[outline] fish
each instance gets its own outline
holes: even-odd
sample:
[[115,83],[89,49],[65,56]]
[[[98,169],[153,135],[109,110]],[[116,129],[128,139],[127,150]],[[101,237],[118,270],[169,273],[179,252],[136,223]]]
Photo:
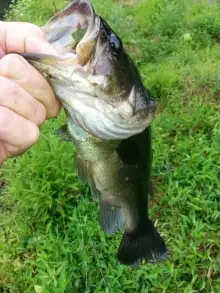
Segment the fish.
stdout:
[[136,267],[144,260],[152,263],[167,259],[168,252],[165,242],[156,229],[148,214],[148,198],[151,188],[152,149],[151,124],[155,116],[157,105],[150,93],[145,87],[140,74],[136,66],[125,49],[122,41],[105,20],[95,12],[93,5],[88,0],[76,0],[70,2],[62,11],[58,12],[42,27],[48,40],[58,52],[57,56],[51,55],[26,53],[21,55],[40,72],[47,79],[61,103],[65,111],[67,124],[56,132],[63,139],[71,142],[76,146],[75,169],[81,182],[89,185],[93,199],[97,202],[99,207],[98,218],[100,226],[106,234],[114,235],[116,231],[121,230],[123,234],[117,253],[117,259],[121,264]]

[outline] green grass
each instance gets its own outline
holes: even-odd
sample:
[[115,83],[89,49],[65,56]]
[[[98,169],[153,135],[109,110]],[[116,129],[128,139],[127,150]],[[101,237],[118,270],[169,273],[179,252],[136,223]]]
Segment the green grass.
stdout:
[[[93,3],[98,11],[121,36],[126,47],[138,65],[146,85],[157,99],[165,100],[167,105],[153,123],[153,147],[154,151],[153,178],[157,191],[154,199],[150,199],[150,213],[172,254],[166,262],[157,264],[144,264],[135,270],[119,265],[116,259],[116,253],[121,237],[120,233],[113,237],[105,236],[98,226],[96,205],[91,199],[89,191],[79,183],[73,169],[73,155],[74,149],[71,143],[60,142],[54,135],[54,130],[63,125],[64,117],[63,113],[58,119],[48,121],[42,128],[40,141],[30,150],[21,157],[7,161],[0,170],[1,191],[0,196],[0,292],[21,293],[36,293],[109,292],[144,293],[171,292],[184,293],[199,292],[203,293],[220,292],[220,263],[218,258],[220,250],[219,230],[220,168],[220,20],[220,1],[162,0],[130,1],[128,6],[125,1],[108,1],[94,0]],[[42,24],[58,9],[64,5],[62,1],[42,0],[20,0],[7,16],[9,20],[27,21]]]

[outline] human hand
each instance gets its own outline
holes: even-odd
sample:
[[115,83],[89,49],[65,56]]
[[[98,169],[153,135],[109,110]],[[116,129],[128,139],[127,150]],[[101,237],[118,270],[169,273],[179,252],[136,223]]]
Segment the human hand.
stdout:
[[0,22],[0,163],[4,162],[9,157],[21,154],[36,142],[39,137],[39,126],[48,118],[56,117],[60,113],[61,106],[59,102],[56,98],[50,86],[40,73],[35,69],[25,60],[20,56],[12,53],[36,53],[57,54],[54,48],[47,42],[41,29],[31,24],[26,23]]

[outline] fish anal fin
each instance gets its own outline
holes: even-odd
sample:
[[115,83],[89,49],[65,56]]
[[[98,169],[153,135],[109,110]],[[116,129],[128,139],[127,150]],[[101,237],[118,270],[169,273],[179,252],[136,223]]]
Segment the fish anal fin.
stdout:
[[121,264],[128,265],[134,267],[136,267],[143,259],[149,262],[153,263],[159,261],[165,260],[168,255],[168,251],[164,242],[164,241],[159,234],[151,221],[148,219],[145,221],[140,222],[138,226],[134,231],[130,231],[126,230],[122,238],[118,252],[118,259]]
[[99,210],[99,224],[106,234],[113,234],[115,233],[117,229],[122,230],[125,223],[125,221],[123,213],[122,208],[115,206],[111,205],[107,203],[102,199],[100,203]]

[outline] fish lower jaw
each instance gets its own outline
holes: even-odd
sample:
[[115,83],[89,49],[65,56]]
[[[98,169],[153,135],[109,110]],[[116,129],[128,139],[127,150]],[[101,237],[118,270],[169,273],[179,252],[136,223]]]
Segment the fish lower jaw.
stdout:
[[71,101],[71,105],[67,104],[64,104],[64,108],[65,108],[68,114],[69,119],[74,123],[85,131],[89,134],[102,140],[123,140],[140,133],[144,131],[151,122],[147,120],[143,123],[132,123],[130,124],[126,123],[122,124],[109,118],[106,114],[97,109],[91,105],[86,105],[84,101],[78,100]]

